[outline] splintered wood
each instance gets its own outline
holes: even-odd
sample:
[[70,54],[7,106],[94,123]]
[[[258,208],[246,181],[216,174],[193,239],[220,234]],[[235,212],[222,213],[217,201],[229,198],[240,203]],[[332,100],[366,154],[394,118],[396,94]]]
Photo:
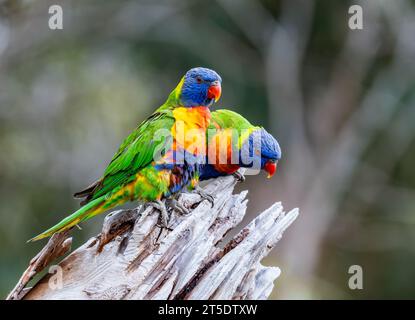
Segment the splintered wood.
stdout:
[[[161,229],[158,223],[159,212],[151,207],[114,211],[106,217],[101,234],[90,239],[86,243],[70,254],[55,267],[56,272],[52,274],[48,273],[32,288],[24,288],[27,283],[40,269],[27,273],[8,297],[10,299],[222,299],[267,299],[273,289],[274,281],[280,274],[280,269],[276,267],[264,267],[260,262],[278,242],[284,231],[298,217],[298,208],[285,213],[281,204],[277,202],[259,215],[228,242],[224,243],[224,236],[239,224],[244,216],[247,208],[246,191],[233,195],[236,182],[232,176],[214,180],[206,186],[205,191],[215,197],[213,209],[208,201],[201,201],[200,195],[189,193],[180,194],[179,202],[190,210],[189,215],[178,215],[176,211],[172,211],[168,229]],[[61,255],[67,251],[70,241],[65,234],[58,243]],[[42,268],[57,256],[52,244],[48,243],[48,252],[55,253],[50,258],[42,256]],[[50,240],[56,241],[56,237]]]

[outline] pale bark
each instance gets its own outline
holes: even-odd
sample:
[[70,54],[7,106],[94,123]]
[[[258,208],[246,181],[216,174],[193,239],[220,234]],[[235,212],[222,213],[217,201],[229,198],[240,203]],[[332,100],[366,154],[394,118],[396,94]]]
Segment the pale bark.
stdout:
[[187,215],[178,215],[174,210],[169,222],[171,230],[161,229],[158,225],[159,212],[152,208],[114,211],[105,218],[102,231],[99,235],[90,239],[57,265],[61,268],[57,274],[47,274],[32,288],[24,289],[28,281],[56,257],[65,253],[69,249],[71,241],[67,233],[63,235],[55,235],[41,253],[33,259],[30,266],[8,298],[13,299],[207,299],[267,299],[281,270],[277,267],[264,267],[260,262],[276,244],[281,237],[283,232],[297,217],[299,211],[295,209],[286,214],[279,202],[260,214],[229,241],[224,243],[224,236],[239,224],[244,216],[247,208],[246,191],[236,194],[232,194],[236,183],[233,177],[218,178],[206,186],[205,191],[214,196],[215,200],[213,209],[208,201],[200,201],[200,195],[185,193],[181,194],[179,201],[192,211]]

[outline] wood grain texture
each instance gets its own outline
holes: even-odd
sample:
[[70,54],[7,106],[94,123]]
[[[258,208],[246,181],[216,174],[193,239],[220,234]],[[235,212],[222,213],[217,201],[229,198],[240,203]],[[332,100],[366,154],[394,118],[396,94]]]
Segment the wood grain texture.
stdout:
[[208,201],[202,201],[198,194],[182,193],[178,201],[191,210],[190,215],[179,215],[173,210],[169,224],[171,230],[161,229],[158,225],[158,211],[150,207],[145,209],[140,207],[133,210],[120,210],[110,213],[105,219],[101,234],[90,239],[59,263],[62,286],[50,285],[50,281],[56,281],[57,274],[47,274],[32,288],[23,290],[25,285],[20,284],[19,291],[12,292],[8,298],[22,299],[267,299],[273,289],[274,281],[280,274],[279,268],[262,266],[260,262],[278,242],[284,231],[298,217],[298,208],[285,213],[281,204],[276,203],[260,214],[231,239],[225,243],[224,238],[226,234],[240,223],[244,216],[247,208],[247,190],[237,194],[232,194],[236,183],[233,177],[215,179],[205,187],[205,191],[214,196],[215,200],[213,209]]

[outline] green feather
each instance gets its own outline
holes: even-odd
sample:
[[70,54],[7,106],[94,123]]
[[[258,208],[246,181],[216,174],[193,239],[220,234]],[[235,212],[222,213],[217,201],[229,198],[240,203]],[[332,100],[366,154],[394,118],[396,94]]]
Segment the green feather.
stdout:
[[[83,191],[77,194],[88,197],[85,205],[71,215],[65,218],[56,225],[28,241],[35,241],[47,237],[70,228],[77,224],[128,200],[126,196],[111,197],[119,190],[133,180],[138,172],[148,167],[154,161],[153,157],[156,151],[161,149],[168,150],[171,146],[172,140],[165,137],[157,142],[153,140],[157,131],[162,129],[170,131],[174,124],[175,120],[173,114],[174,108],[180,106],[180,94],[184,79],[184,77],[170,94],[166,102],[153,113],[149,118],[144,121],[124,140],[105,171],[101,179],[92,186],[88,188],[86,193]],[[162,185],[151,190],[140,190],[145,193],[147,198],[151,197],[156,198],[158,189],[165,190],[167,186]],[[143,170],[149,175],[152,170]]]
[[233,111],[226,109],[220,109],[211,113],[211,121],[210,125],[208,129],[207,138],[207,142],[214,138],[218,131],[226,129],[232,129],[237,131],[237,136],[239,139],[234,141],[236,148],[240,148],[241,144],[247,139],[252,131],[262,128],[251,124],[248,120],[241,115]]
[[85,205],[75,212],[69,216],[65,218],[57,224],[32,239],[28,240],[28,242],[33,242],[52,235],[55,233],[63,231],[70,228],[74,226],[80,222],[86,220],[85,217],[90,213],[99,207],[105,200],[105,195],[99,198],[92,201]]
[[175,120],[170,109],[167,109],[154,114],[140,125],[123,143],[119,150],[113,158],[105,171],[101,181],[101,187],[95,191],[92,199],[95,199],[113,190],[117,187],[126,183],[139,171],[152,163],[156,148],[163,148],[166,150],[171,147],[171,140],[165,137],[156,143],[153,139],[156,132],[163,129],[170,129],[174,124]]
[[211,113],[212,119],[209,129],[215,129],[214,123],[218,124],[221,129],[225,129],[230,128],[235,129],[239,131],[246,129],[258,129],[259,127],[254,126],[245,118],[241,115],[233,111],[225,109],[220,109]]

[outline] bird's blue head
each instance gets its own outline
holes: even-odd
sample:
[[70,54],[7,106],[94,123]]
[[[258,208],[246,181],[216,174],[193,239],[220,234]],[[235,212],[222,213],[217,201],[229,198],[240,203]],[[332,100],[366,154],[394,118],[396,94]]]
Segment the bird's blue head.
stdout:
[[216,72],[210,69],[199,67],[188,70],[182,80],[182,84],[179,98],[184,107],[206,106],[210,107],[214,102],[218,101],[221,95],[221,85],[222,79]]
[[[244,162],[243,167],[255,167],[264,170],[268,173],[268,178],[272,177],[276,171],[277,165],[278,160],[280,160],[282,155],[281,149],[277,140],[269,133],[263,128],[259,128],[258,130],[254,130],[245,141],[242,145],[241,150],[241,154],[240,159]],[[247,155],[250,157],[250,163],[245,165],[244,156],[246,159]]]

